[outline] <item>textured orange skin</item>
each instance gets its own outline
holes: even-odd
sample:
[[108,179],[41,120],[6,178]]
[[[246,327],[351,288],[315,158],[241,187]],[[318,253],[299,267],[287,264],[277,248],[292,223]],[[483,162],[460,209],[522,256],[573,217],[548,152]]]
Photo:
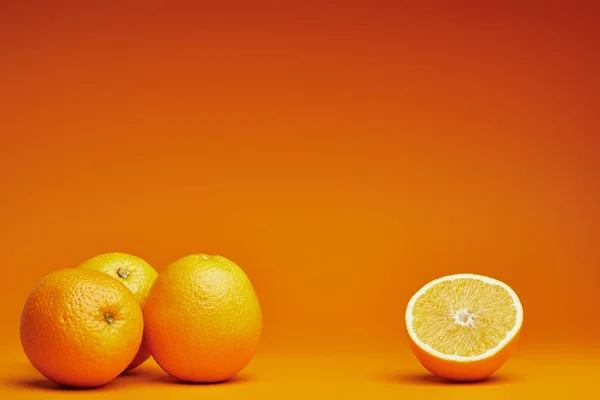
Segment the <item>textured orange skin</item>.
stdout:
[[444,379],[461,382],[473,382],[482,380],[488,377],[498,370],[508,359],[516,347],[520,333],[517,333],[501,350],[494,355],[488,358],[471,362],[460,362],[440,359],[430,354],[417,345],[412,338],[408,335],[410,346],[413,352],[421,364],[430,372]]
[[[219,256],[191,255],[171,263],[157,278],[144,308],[145,334],[148,346],[155,360],[164,371],[175,378],[187,382],[219,382],[234,376],[250,362],[258,347],[262,331],[262,317],[259,303],[251,283],[243,271],[231,261]],[[210,256],[210,261],[202,258]]]
[[[99,271],[109,275],[123,283],[133,293],[142,309],[147,298],[153,283],[158,275],[154,268],[141,258],[125,253],[104,253],[91,258],[82,263],[79,267]],[[150,352],[143,339],[135,358],[125,370],[131,370],[137,367],[146,361],[150,356]],[[125,267],[131,274],[126,278],[119,276],[117,272],[120,267]]]
[[[143,318],[141,309],[132,293],[120,282],[100,272],[83,269],[73,268],[56,271],[44,277],[31,292],[22,311],[20,332],[22,345],[26,355],[35,368],[50,380],[60,385],[83,388],[96,387],[108,383],[122,372],[133,359],[142,340],[143,328]],[[109,313],[115,318],[111,325],[105,320],[104,313]]]
[[143,363],[150,358],[151,354],[147,346],[145,338],[143,337],[137,353],[133,360],[127,367],[125,371],[131,370],[139,366]]

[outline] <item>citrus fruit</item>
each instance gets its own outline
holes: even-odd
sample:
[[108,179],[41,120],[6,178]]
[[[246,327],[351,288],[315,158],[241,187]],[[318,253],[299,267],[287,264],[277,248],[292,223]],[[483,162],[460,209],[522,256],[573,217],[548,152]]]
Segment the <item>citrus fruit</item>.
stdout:
[[83,269],[71,268],[53,272],[41,279],[29,295],[22,311],[20,333],[22,345],[26,355],[35,368],[51,381],[65,386],[86,388],[100,386],[109,382],[121,373],[133,359],[141,341],[143,332],[143,321],[142,312],[134,296],[124,285],[102,273]]
[[[121,281],[134,295],[141,307],[143,307],[152,286],[158,274],[147,262],[140,258],[129,254],[123,253],[115,252],[97,255],[83,262],[79,267],[99,271],[109,275]],[[140,365],[150,357],[150,353],[143,339],[136,356],[126,370],[130,370]]]
[[432,373],[446,379],[458,381],[475,381],[483,379],[492,374],[504,364],[515,347],[523,320],[523,309],[517,294],[505,283],[489,277],[472,274],[457,274],[436,279],[423,286],[410,300],[406,310],[405,321],[412,350],[423,366]]
[[260,306],[251,282],[241,268],[226,258],[216,255],[197,254],[188,256],[173,262],[160,274],[152,288],[144,309],[146,340],[152,355],[161,368],[176,379],[187,382],[219,382],[234,376],[250,362],[258,347],[262,330],[262,319]]

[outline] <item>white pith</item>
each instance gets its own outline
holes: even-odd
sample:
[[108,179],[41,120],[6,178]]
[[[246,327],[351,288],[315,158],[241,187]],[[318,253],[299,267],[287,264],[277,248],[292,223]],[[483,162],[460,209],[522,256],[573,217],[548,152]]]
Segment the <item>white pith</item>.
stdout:
[[[423,286],[410,300],[406,309],[405,320],[408,333],[414,342],[423,350],[437,358],[461,362],[470,362],[489,358],[502,349],[505,345],[511,341],[520,330],[523,320],[523,308],[517,295],[509,286],[502,282],[492,278],[475,274],[455,274],[436,279]],[[515,326],[507,333],[505,338],[495,347],[479,355],[473,356],[465,356],[453,355],[442,353],[434,349],[429,345],[421,341],[417,336],[412,327],[413,317],[412,311],[417,300],[429,289],[440,282],[456,280],[457,279],[472,279],[479,280],[487,284],[496,285],[500,286],[507,291],[513,300],[513,305],[517,311]],[[458,310],[455,316],[455,321],[459,321],[461,325],[465,326],[471,322],[474,315],[469,315],[466,323],[460,320],[460,313],[467,310]]]
[[476,314],[469,311],[469,310],[465,309],[461,309],[456,311],[456,312],[452,317],[454,318],[454,322],[462,326],[466,326],[473,327]]

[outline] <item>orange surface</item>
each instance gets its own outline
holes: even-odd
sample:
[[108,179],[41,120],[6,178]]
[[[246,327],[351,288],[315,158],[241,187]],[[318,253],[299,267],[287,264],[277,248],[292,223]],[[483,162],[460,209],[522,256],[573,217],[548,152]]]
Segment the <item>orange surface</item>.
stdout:
[[[405,303],[422,284],[441,275],[466,271],[492,276],[511,284],[523,302],[525,317],[519,352],[493,384],[475,388],[430,386],[433,393],[549,393],[557,387],[586,388],[598,362],[600,319],[592,317],[599,307],[600,143],[598,128],[600,53],[595,50],[600,34],[593,2],[521,2],[493,4],[428,2],[426,6],[350,2],[341,8],[315,1],[217,6],[32,5],[14,1],[0,4],[0,251],[2,255],[0,287],[3,390],[22,397],[53,394],[23,359],[18,334],[20,310],[30,289],[46,272],[79,264],[96,253],[119,251],[140,255],[160,272],[169,262],[188,254],[202,252],[225,255],[241,266],[253,281],[264,313],[264,341],[255,361],[240,376],[251,376],[238,385],[193,388],[155,384],[135,375],[105,389],[115,397],[134,389],[162,396],[168,389],[239,394],[309,393],[394,394],[423,389],[432,382],[421,377],[411,384],[399,379],[370,380],[372,376],[421,373],[402,332]],[[68,393],[98,397],[105,392]]]
[[180,399],[292,398],[296,399],[315,398],[388,399],[411,398],[485,399],[548,398],[593,399],[600,368],[598,361],[600,353],[593,354],[556,352],[556,348],[551,350],[551,355],[521,353],[509,361],[502,371],[489,380],[474,384],[461,384],[447,383],[425,373],[412,357],[400,355],[396,352],[387,355],[374,353],[332,354],[321,349],[320,354],[259,354],[253,362],[234,379],[226,383],[209,385],[180,383],[167,375],[152,361],[118,378],[108,385],[96,390],[78,391],[60,389],[39,376],[31,366],[11,358],[2,361],[0,395],[7,393],[9,399],[62,399],[66,398],[127,399],[134,397],[153,399],[175,398]]

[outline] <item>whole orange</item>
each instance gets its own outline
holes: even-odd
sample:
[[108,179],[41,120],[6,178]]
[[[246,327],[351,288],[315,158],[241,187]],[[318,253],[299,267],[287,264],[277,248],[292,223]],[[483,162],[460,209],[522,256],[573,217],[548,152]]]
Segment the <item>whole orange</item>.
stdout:
[[100,272],[84,269],[73,268],[56,271],[44,277],[31,292],[27,299],[22,312],[20,333],[22,345],[26,355],[35,368],[50,380],[61,385],[73,387],[96,387],[108,383],[122,372],[133,359],[142,340],[143,328],[143,318],[141,309],[132,293],[120,282]]
[[152,288],[144,309],[145,335],[149,349],[155,360],[169,375],[186,382],[216,382],[225,380],[235,375],[249,363],[258,348],[262,330],[262,316],[260,306],[252,284],[240,267],[224,257],[198,254],[182,258],[172,263],[159,275]]
[[[140,258],[130,254],[116,252],[97,255],[83,262],[79,267],[99,271],[111,276],[124,284],[133,294],[136,298],[140,306],[143,308],[151,288],[157,276],[157,272],[147,262]],[[150,357],[144,338],[134,359],[125,370],[130,370],[140,365]]]

